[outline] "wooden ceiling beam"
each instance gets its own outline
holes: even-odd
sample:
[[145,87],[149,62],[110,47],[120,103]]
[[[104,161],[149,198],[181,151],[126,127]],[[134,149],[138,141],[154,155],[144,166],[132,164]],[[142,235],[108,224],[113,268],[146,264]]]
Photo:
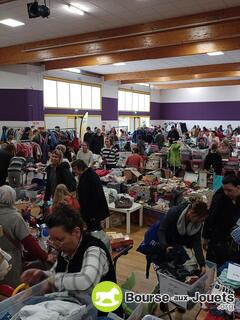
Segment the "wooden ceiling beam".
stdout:
[[69,59],[69,58],[50,61],[44,62],[45,68],[47,70],[77,67],[100,65],[106,65],[115,63],[119,62],[138,61],[138,60],[155,59],[171,57],[177,57],[193,55],[200,54],[204,54],[208,52],[217,51],[221,51],[240,50],[240,37],[237,38],[203,42],[191,44],[184,44],[177,46],[170,46],[158,48],[138,50],[134,50],[130,52],[113,53],[109,54],[82,57],[74,58]]
[[230,38],[234,42],[234,37],[240,36],[240,20],[235,20],[233,21],[227,21],[209,25],[190,28],[186,28],[179,30],[165,31],[146,35],[128,36],[130,37],[100,41],[93,43],[80,44],[36,51],[24,51],[23,45],[0,48],[0,65],[23,63],[31,63],[49,60],[72,58],[83,56],[99,55],[123,52],[130,52],[133,50],[138,50],[160,48],[168,46],[181,45],[189,43],[197,43],[201,45],[201,41],[211,41]]
[[199,82],[177,83],[175,84],[168,84],[156,85],[152,86],[153,88],[158,89],[173,89],[186,88],[201,87],[220,86],[227,86],[240,85],[240,80],[224,80],[220,81],[221,80],[217,81]]
[[139,82],[139,79],[133,80],[125,80],[121,81],[121,84],[131,84],[141,82],[145,83],[162,82],[166,82],[184,80],[194,80],[201,79],[216,78],[235,77],[240,77],[240,71],[227,71],[225,72],[213,72],[197,74],[186,74],[161,77],[149,78],[141,79]]
[[226,64],[207,65],[199,66],[195,66],[180,68],[171,68],[155,70],[144,71],[113,74],[104,75],[104,79],[107,81],[112,81],[116,80],[120,81],[129,80],[138,80],[140,81],[146,78],[166,77],[167,76],[179,75],[196,74],[209,72],[213,72],[236,71],[240,71],[240,63],[224,63]]
[[40,41],[24,44],[24,50],[37,50],[47,48],[51,48],[61,46],[84,43],[89,42],[93,42],[105,39],[117,38],[131,35],[144,34],[152,33],[172,29],[179,29],[184,27],[188,27],[197,26],[230,20],[239,19],[240,17],[240,6],[236,7],[229,8],[213,11],[197,14],[173,18],[146,23],[140,24],[100,31],[64,37],[47,40]]

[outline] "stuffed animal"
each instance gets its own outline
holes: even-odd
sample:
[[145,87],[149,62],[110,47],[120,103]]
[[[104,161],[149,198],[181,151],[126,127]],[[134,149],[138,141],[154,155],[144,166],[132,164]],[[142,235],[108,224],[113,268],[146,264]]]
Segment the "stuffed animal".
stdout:
[[9,262],[12,258],[11,256],[0,248],[0,280],[3,280],[10,270],[11,270],[12,266]]

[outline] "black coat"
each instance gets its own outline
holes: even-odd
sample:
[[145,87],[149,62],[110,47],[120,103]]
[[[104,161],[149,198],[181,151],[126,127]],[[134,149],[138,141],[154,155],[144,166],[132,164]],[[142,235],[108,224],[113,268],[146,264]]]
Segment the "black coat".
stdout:
[[10,162],[11,158],[12,158],[11,154],[4,150],[1,150],[0,148],[0,186],[4,185],[6,181],[6,179],[8,175],[8,169]]
[[99,155],[104,145],[104,139],[103,135],[98,136],[97,134],[94,134],[92,138],[91,144],[90,145],[90,149],[94,154],[98,154]]
[[172,141],[178,141],[179,139],[179,134],[177,130],[173,130],[169,131],[169,132],[167,136],[168,139]]
[[78,198],[80,205],[80,212],[84,221],[90,226],[91,226],[92,221],[100,222],[109,216],[109,209],[100,179],[94,171],[90,168],[83,172],[79,179],[79,183],[77,193],[78,191]]
[[210,240],[210,242],[230,241],[231,239],[230,233],[236,224],[237,221],[240,217],[240,208],[238,204],[234,204],[230,198],[226,196],[222,188],[214,194],[210,208],[209,213],[209,217],[206,219],[203,230],[203,238]]
[[205,266],[205,260],[203,254],[201,242],[201,228],[194,236],[180,235],[177,228],[177,222],[183,211],[189,203],[185,202],[176,207],[170,208],[165,217],[162,223],[159,228],[158,233],[159,242],[163,249],[169,247],[179,245],[185,246],[194,250],[197,261],[200,267]]
[[51,171],[55,169],[50,165],[46,168],[47,176],[47,183],[44,200],[49,200],[52,195],[53,197],[55,190],[56,186],[59,184],[65,184],[70,193],[76,191],[76,181],[70,170],[70,165],[66,162],[62,162],[57,168],[56,166],[56,180],[53,184],[50,180],[51,178]]
[[84,135],[84,140],[83,138],[84,142],[86,142],[90,147],[94,133],[92,132],[86,132]]
[[213,167],[214,171],[217,175],[221,175],[222,171],[222,158],[220,154],[219,153],[215,153],[209,152],[205,159],[204,164],[204,169],[209,170],[211,166]]

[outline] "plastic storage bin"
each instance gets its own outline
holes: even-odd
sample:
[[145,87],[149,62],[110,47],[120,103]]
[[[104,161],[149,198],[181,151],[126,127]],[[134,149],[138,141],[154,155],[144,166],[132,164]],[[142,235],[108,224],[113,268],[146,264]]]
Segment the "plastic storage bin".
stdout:
[[[18,320],[19,318],[17,315],[18,313],[24,306],[31,297],[36,296],[42,296],[44,293],[44,287],[46,284],[48,280],[44,280],[44,281],[18,294],[1,302],[0,303],[0,319],[2,319],[6,320],[14,318],[14,320]],[[85,299],[84,300],[90,303],[86,307],[87,311],[82,314],[78,315],[75,317],[71,317],[71,319],[67,318],[64,320],[95,320],[97,317],[97,312],[96,310],[90,302],[91,302],[91,298],[87,296],[83,298]]]
[[[205,274],[197,280],[194,284],[190,285],[179,281],[164,274],[157,270],[157,274],[159,282],[160,294],[168,294],[171,298],[175,295],[183,295],[194,296],[196,292],[199,292],[200,294],[208,292],[210,286],[214,281],[215,276],[217,268],[215,263],[207,261],[206,263],[207,267],[207,270]],[[174,301],[173,303],[185,309],[190,309],[194,306],[193,302],[189,301],[190,302],[182,301]]]

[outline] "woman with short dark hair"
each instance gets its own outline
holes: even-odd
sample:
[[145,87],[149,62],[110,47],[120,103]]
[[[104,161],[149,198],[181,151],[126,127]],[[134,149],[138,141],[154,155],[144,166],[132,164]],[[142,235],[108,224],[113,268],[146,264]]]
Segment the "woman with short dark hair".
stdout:
[[203,272],[205,271],[205,259],[203,253],[201,241],[201,235],[204,221],[208,215],[208,208],[206,203],[200,200],[196,200],[191,203],[185,202],[176,207],[170,208],[163,221],[159,228],[158,233],[159,242],[163,249],[168,251],[168,249],[176,245],[182,245],[193,249],[195,253],[196,259],[200,267]]

